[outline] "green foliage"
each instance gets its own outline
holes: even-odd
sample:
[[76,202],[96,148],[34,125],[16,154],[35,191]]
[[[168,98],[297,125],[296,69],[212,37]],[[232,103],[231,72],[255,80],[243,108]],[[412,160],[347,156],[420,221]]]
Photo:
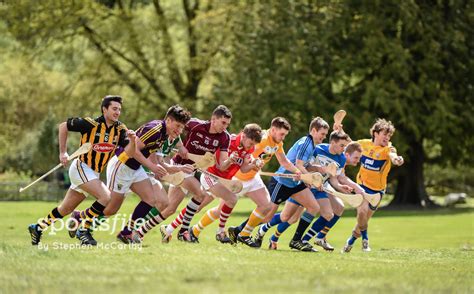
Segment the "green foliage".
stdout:
[[237,132],[245,123],[256,122],[266,127],[275,115],[289,118],[293,128],[286,142],[287,149],[297,138],[305,135],[311,117],[321,116],[332,124],[332,114],[339,109],[347,109],[349,114],[344,122],[345,130],[355,139],[369,137],[368,130],[376,117],[384,117],[394,122],[397,129],[393,142],[408,163],[397,172],[397,179],[411,178],[414,171],[418,175],[406,189],[415,202],[428,197],[424,194],[422,167],[425,158],[441,166],[474,163],[470,151],[474,146],[474,137],[469,135],[474,124],[472,91],[473,47],[472,4],[468,1],[434,1],[427,3],[416,1],[335,2],[315,1],[179,1],[84,1],[62,2],[48,0],[11,2],[0,6],[0,117],[3,129],[0,142],[0,167],[12,166],[23,169],[45,168],[46,164],[34,162],[36,141],[31,138],[43,134],[40,126],[46,117],[56,116],[56,124],[71,116],[90,116],[99,113],[99,99],[107,94],[121,94],[125,99],[121,120],[131,128],[136,128],[145,121],[161,117],[170,105],[177,103],[187,106],[197,116],[208,119],[210,110],[219,104],[227,104],[235,114],[230,131]]

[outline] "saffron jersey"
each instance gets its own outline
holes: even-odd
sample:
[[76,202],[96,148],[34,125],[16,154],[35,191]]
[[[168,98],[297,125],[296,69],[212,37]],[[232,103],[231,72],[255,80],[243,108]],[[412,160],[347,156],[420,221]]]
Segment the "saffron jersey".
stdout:
[[387,177],[391,167],[391,161],[389,155],[390,152],[396,152],[395,148],[391,146],[390,142],[388,146],[377,146],[369,139],[357,140],[361,145],[363,152],[360,161],[361,165],[357,177],[357,183],[365,186],[374,191],[381,191],[385,190],[387,182]]

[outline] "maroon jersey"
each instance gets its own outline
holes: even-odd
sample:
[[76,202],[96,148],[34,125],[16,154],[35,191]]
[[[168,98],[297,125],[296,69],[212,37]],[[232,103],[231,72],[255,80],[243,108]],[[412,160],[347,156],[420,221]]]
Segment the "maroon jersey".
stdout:
[[[207,152],[216,153],[218,150],[227,152],[230,144],[230,136],[228,132],[216,133],[213,134],[209,133],[210,125],[210,121],[203,121],[193,117],[185,126],[186,137],[183,143],[189,153],[200,155],[203,155]],[[192,160],[184,159],[177,154],[173,159],[174,162],[180,164],[190,164],[194,163]]]

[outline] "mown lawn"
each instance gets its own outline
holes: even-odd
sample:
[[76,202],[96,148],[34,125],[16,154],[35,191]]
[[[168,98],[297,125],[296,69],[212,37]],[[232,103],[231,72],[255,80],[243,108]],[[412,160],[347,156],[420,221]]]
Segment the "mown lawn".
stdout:
[[[220,293],[224,292],[275,293],[299,293],[303,292],[324,293],[474,293],[474,266],[473,262],[474,224],[473,210],[469,208],[429,211],[379,211],[370,224],[369,235],[373,251],[369,253],[361,252],[359,241],[351,254],[341,254],[340,250],[350,233],[355,221],[354,211],[348,211],[327,238],[337,248],[335,252],[304,253],[291,251],[287,246],[294,227],[282,236],[278,251],[268,251],[265,244],[259,251],[239,245],[235,247],[217,243],[214,239],[215,223],[200,235],[200,244],[183,244],[175,239],[169,244],[162,244],[158,230],[152,231],[146,238],[142,248],[120,248],[113,234],[104,231],[95,233],[96,239],[104,246],[92,249],[64,248],[78,243],[64,231],[44,236],[41,248],[31,246],[27,225],[50,211],[56,204],[45,202],[0,202],[0,292],[10,293],[25,292],[101,292]],[[231,225],[238,224],[246,217],[253,207],[249,199],[241,199],[229,221]],[[130,214],[137,199],[129,198],[120,212]]]

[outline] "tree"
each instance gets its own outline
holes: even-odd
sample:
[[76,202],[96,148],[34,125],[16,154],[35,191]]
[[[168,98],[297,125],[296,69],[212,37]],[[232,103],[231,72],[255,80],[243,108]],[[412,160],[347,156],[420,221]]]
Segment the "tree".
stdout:
[[[136,109],[142,109],[146,104],[149,108],[162,112],[171,104],[178,103],[195,106],[201,84],[219,53],[226,36],[225,29],[228,16],[226,7],[231,4],[195,0],[171,1],[90,1],[61,2],[50,0],[38,2],[26,1],[5,5],[1,14],[6,21],[10,32],[25,46],[33,50],[33,54],[40,56],[45,49],[51,50],[56,48],[57,58],[63,60],[70,72],[77,70],[77,66],[82,70],[71,83],[81,84],[86,77],[90,82],[86,86],[90,88],[101,86],[109,89],[113,86],[126,87],[138,99]],[[89,47],[95,49],[91,55],[84,54]],[[79,49],[71,56],[72,48]],[[142,113],[138,111],[135,118]],[[149,116],[149,112],[144,113]]]

